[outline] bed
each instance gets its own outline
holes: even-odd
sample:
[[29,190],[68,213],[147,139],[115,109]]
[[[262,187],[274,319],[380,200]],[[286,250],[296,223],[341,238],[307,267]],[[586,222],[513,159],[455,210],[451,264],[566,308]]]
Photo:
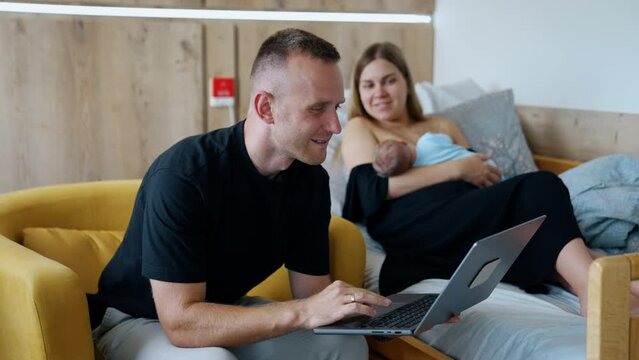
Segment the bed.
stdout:
[[[577,297],[560,287],[549,285],[549,294],[531,295],[509,284],[501,284],[487,300],[464,312],[460,323],[438,325],[414,338],[406,337],[391,339],[368,338],[372,358],[405,359],[423,358],[428,359],[534,359],[633,358],[639,355],[636,350],[637,320],[628,316],[627,294],[630,278],[636,279],[639,253],[601,258],[590,269],[589,319],[579,316],[579,303]],[[490,153],[508,177],[537,169],[548,170],[561,175],[569,187],[571,177],[584,177],[578,170],[588,167],[579,161],[531,154],[511,90],[487,93],[469,79],[458,83],[438,88],[427,82],[418,82],[415,86],[418,97],[426,113],[447,115],[459,124],[474,148]],[[332,212],[340,215],[347,175],[344,170],[339,151],[341,136],[337,135],[331,141],[325,167],[331,177]],[[364,286],[378,292],[378,276],[385,254],[382,246],[369,236],[364,226],[359,225],[367,244],[367,262]],[[405,289],[404,292],[439,292],[447,282],[441,279],[426,279]],[[630,156],[634,167],[639,170],[639,158]],[[340,112],[340,121],[346,121],[346,112]],[[347,102],[350,94],[346,91]]]
[[[380,358],[397,359],[508,359],[522,358],[530,359],[636,359],[639,355],[637,349],[639,329],[637,319],[628,317],[628,289],[630,280],[639,278],[639,257],[636,253],[600,258],[591,266],[589,278],[589,320],[577,316],[578,303],[575,297],[562,289],[553,286],[548,295],[529,295],[508,284],[500,284],[493,294],[484,302],[464,312],[459,325],[439,325],[415,338],[396,338],[388,341],[374,338],[367,339],[373,355],[379,354]],[[425,280],[406,289],[407,292],[437,291],[442,288],[445,280]],[[367,256],[379,257],[378,253],[368,249]],[[545,157],[542,161],[554,161]],[[564,159],[558,159],[560,165]]]
[[[0,47],[10,55],[1,58],[0,78],[12,80],[0,87],[0,107],[4,122],[0,120],[0,143],[6,145],[0,153],[0,168],[12,170],[0,174],[0,191],[58,183],[114,179],[139,178],[159,152],[185,136],[229,125],[229,109],[206,107],[204,90],[210,77],[235,77],[238,85],[234,109],[239,118],[247,111],[249,65],[260,43],[268,34],[290,25],[311,31],[334,43],[343,57],[340,66],[348,85],[352,62],[373,41],[393,41],[404,49],[426,112],[445,112],[472,127],[474,118],[461,109],[449,109],[485,95],[507,111],[510,129],[524,128],[518,142],[501,148],[503,157],[521,157],[523,135],[533,155],[526,160],[524,167],[536,166],[559,173],[598,156],[621,152],[639,154],[635,145],[639,130],[639,115],[518,106],[512,93],[485,94],[469,80],[458,86],[432,87],[434,23],[416,24],[272,22],[200,20],[186,21],[97,18],[64,16],[0,14]],[[616,359],[639,358],[639,320],[627,317],[629,279],[639,279],[639,255],[620,255],[599,259],[590,271],[589,321],[575,316],[575,298],[557,287],[546,297],[528,295],[503,284],[488,301],[464,314],[462,324],[437,327],[417,338],[404,337],[386,341],[370,338],[371,358],[405,359],[486,358],[568,358]],[[232,9],[309,10],[432,14],[435,8],[433,0],[382,0],[373,2],[349,1],[320,2],[254,1],[237,2],[189,0],[189,6]],[[334,148],[324,165],[331,175],[331,195],[338,199],[343,190],[344,175]],[[372,241],[368,241],[367,286],[374,289],[374,272],[383,257]],[[441,280],[424,280],[406,291],[436,290],[441,287]],[[178,0],[147,1],[148,6],[188,6]],[[141,2],[106,0],[101,3],[113,5],[135,5]],[[88,84],[100,84],[99,91],[87,91]],[[540,323],[532,315],[542,314],[549,321]],[[340,212],[339,202],[333,200],[333,212]],[[33,52],[48,49],[44,56],[33,56]],[[517,322],[525,314],[530,321]],[[501,314],[486,318],[492,312]]]

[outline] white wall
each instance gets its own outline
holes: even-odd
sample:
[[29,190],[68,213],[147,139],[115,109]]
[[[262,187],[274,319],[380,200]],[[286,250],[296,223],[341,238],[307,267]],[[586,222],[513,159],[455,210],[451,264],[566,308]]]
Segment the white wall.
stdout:
[[639,0],[611,0],[605,1],[581,0],[530,0],[526,1],[506,0],[438,0],[434,16],[435,41],[434,83],[440,85],[468,78],[474,79],[486,90],[513,88],[517,104],[618,112],[639,113]]

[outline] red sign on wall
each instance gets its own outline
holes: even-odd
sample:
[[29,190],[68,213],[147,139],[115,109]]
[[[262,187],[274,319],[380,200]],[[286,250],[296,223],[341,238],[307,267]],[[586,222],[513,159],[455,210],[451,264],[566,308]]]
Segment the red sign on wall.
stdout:
[[213,97],[234,97],[234,78],[219,78],[215,77],[217,78],[213,78]]
[[220,77],[215,77],[211,79],[210,104],[211,106],[215,107],[224,106],[222,107],[230,106],[234,106],[234,78]]

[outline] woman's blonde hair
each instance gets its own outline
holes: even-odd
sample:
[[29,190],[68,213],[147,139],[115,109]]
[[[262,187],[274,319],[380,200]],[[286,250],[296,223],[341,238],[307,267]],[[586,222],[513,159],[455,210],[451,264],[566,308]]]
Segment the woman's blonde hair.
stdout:
[[352,92],[352,99],[349,111],[349,118],[358,117],[364,117],[372,119],[363,106],[359,90],[359,83],[362,71],[368,64],[377,59],[384,59],[390,62],[396,66],[406,81],[407,87],[407,99],[406,103],[407,111],[410,120],[416,122],[424,120],[421,107],[415,93],[413,81],[405,59],[400,49],[392,43],[388,42],[371,44],[363,53],[355,65],[351,86]]

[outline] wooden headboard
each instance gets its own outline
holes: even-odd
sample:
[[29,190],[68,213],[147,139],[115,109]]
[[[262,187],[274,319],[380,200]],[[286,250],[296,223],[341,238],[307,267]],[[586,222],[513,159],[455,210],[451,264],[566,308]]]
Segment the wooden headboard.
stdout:
[[615,153],[621,153],[639,155],[639,114],[630,114],[566,109],[525,106],[518,106],[518,113],[531,150],[536,154],[581,161],[586,161],[598,157]]

